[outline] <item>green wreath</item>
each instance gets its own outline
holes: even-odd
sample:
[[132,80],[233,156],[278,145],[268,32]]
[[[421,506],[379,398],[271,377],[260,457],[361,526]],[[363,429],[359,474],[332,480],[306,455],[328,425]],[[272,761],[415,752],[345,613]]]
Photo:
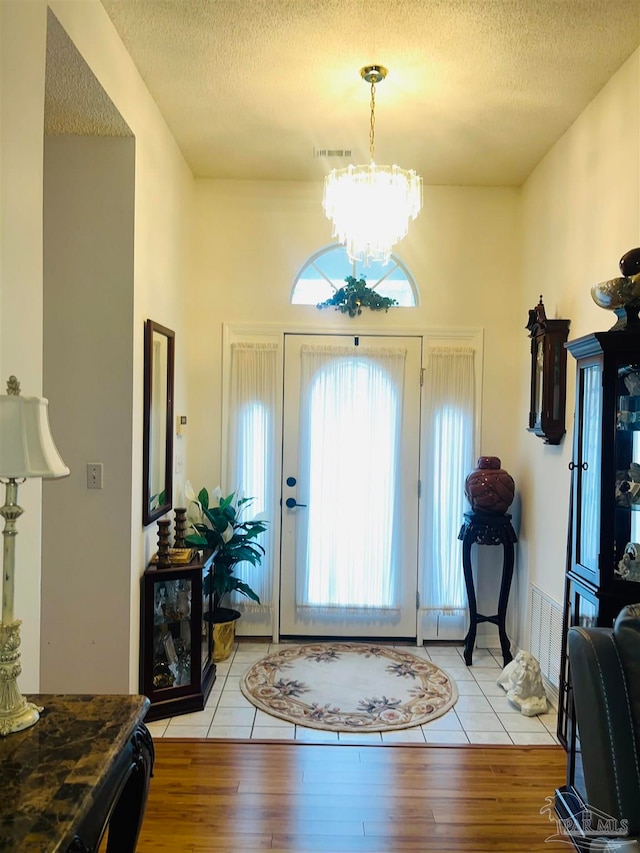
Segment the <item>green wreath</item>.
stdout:
[[348,313],[350,317],[360,315],[364,306],[376,311],[381,310],[388,311],[389,307],[398,304],[397,300],[390,297],[382,296],[373,289],[367,286],[364,278],[357,280],[352,275],[345,278],[346,285],[340,288],[327,300],[316,305],[319,310],[333,306],[342,313]]

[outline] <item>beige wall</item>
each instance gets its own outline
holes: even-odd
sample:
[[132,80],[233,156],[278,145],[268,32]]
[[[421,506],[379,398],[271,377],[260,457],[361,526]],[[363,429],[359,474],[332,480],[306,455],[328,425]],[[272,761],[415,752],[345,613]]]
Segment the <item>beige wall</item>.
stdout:
[[[213,489],[220,481],[221,414],[220,410],[222,324],[271,324],[275,327],[356,332],[365,328],[397,332],[460,328],[484,330],[482,433],[478,438],[478,451],[501,457],[507,470],[515,465],[517,438],[513,425],[519,373],[518,360],[513,354],[528,349],[518,302],[520,251],[520,194],[518,189],[426,187],[424,209],[395,251],[413,273],[422,297],[420,307],[378,313],[366,311],[358,319],[309,306],[290,305],[291,286],[299,269],[311,254],[332,241],[331,227],[322,210],[322,184],[207,181],[196,181],[194,240],[194,278],[190,292],[191,311],[189,412],[190,455],[187,474],[197,488],[204,484]],[[498,549],[490,549],[478,590],[482,606],[488,596],[488,608],[495,607]]]
[[507,467],[514,455],[516,444],[511,420],[503,411],[517,394],[518,366],[503,354],[522,347],[522,323],[518,313],[520,229],[518,189],[426,187],[424,209],[396,250],[412,271],[421,293],[421,306],[384,313],[365,312],[357,319],[331,311],[320,312],[313,306],[290,305],[291,286],[298,270],[311,254],[332,241],[331,227],[322,210],[321,184],[211,181],[196,181],[194,240],[194,277],[190,291],[189,394],[193,409],[190,421],[190,463],[186,474],[194,482],[215,486],[220,479],[220,358],[222,323],[263,323],[321,329],[334,328],[355,331],[364,327],[389,330],[455,328],[485,328],[485,348],[482,453],[501,455]]
[[[109,657],[107,637],[101,655],[102,666],[111,668],[131,691],[138,688],[139,575],[156,545],[155,524],[144,531],[141,523],[142,461],[143,324],[147,316],[177,331],[176,408],[186,410],[186,319],[185,296],[189,259],[186,242],[190,221],[192,177],[168,129],[98,0],[51,0],[50,7],[135,136],[134,279],[132,325],[123,332],[132,355],[132,371],[122,392],[129,396],[131,480],[125,485],[130,495],[130,551],[120,584],[130,629],[126,652],[120,652],[117,660]],[[2,31],[2,201],[2,278],[0,282],[0,365],[3,374],[13,372],[23,378],[25,393],[42,392],[42,249],[43,109],[47,4],[42,0],[0,3]],[[23,690],[36,690],[39,684],[40,608],[40,487],[29,483],[21,491],[27,511],[20,524],[16,612],[23,620]],[[99,606],[99,583],[82,598],[76,604],[81,608]],[[72,477],[85,477],[84,471],[72,471]],[[71,526],[74,508],[68,507]],[[86,319],[76,315],[78,324]]]
[[[77,136],[50,136],[45,139],[44,203],[44,391],[56,405],[49,418],[58,447],[72,473],[62,481],[43,484],[41,690],[46,693],[128,693],[128,660],[131,635],[129,576],[131,572],[132,428],[134,220],[135,144],[133,138],[97,138]],[[103,489],[87,491],[86,464],[90,461],[103,464]]]
[[[542,292],[548,318],[570,318],[570,339],[612,327],[616,316],[597,307],[590,297],[590,285],[619,275],[618,260],[625,251],[640,244],[640,135],[639,130],[640,54],[637,50],[547,155],[523,187],[523,275],[518,318],[524,326],[528,308],[533,308]],[[522,580],[532,581],[557,602],[562,602],[568,517],[569,475],[575,382],[575,361],[568,355],[567,435],[559,447],[544,446],[542,440],[525,432],[528,414],[529,364],[520,359],[518,382],[520,403],[516,418],[518,442],[518,462],[514,471],[522,497],[522,523],[517,566]]]
[[[640,109],[640,53],[636,51],[544,159],[522,189],[425,187],[425,208],[397,250],[414,274],[422,295],[421,308],[361,319],[368,326],[434,327],[473,326],[485,329],[481,453],[499,455],[516,480],[517,496],[513,509],[520,536],[514,592],[518,644],[529,645],[527,616],[531,582],[561,603],[566,545],[574,383],[572,358],[568,363],[567,436],[559,447],[550,447],[526,430],[529,404],[529,342],[525,328],[527,312],[543,293],[548,316],[571,318],[570,338],[612,326],[613,318],[593,304],[589,294],[591,284],[618,274],[617,263],[623,252],[640,243]],[[212,369],[220,352],[221,322],[260,322],[357,327],[358,321],[288,304],[291,283],[298,268],[310,254],[331,241],[330,227],[321,210],[321,186],[310,185],[197,181],[196,186],[194,265],[194,334],[190,343],[190,393],[207,416],[191,418],[193,463],[187,473],[195,481],[216,485],[220,477],[219,369]],[[204,386],[212,392],[206,399],[197,395]]]
[[[187,336],[185,294],[189,273],[189,257],[186,240],[190,224],[192,176],[158,110],[98,0],[80,3],[61,0],[50,4],[52,9],[135,137],[135,207],[133,321],[133,370],[130,382],[132,413],[131,549],[128,577],[129,620],[131,627],[128,661],[112,662],[114,670],[127,665],[129,689],[138,690],[139,616],[139,576],[157,546],[155,523],[144,530],[141,523],[142,477],[143,332],[145,319],[150,318],[176,331],[176,411],[186,408],[186,344]],[[178,454],[184,454],[183,439],[175,443]],[[177,474],[175,488],[179,491],[182,474]]]
[[[548,315],[572,318],[572,336],[609,326],[611,318],[590,303],[589,284],[615,275],[618,256],[639,242],[639,58],[636,52],[543,161],[523,189],[425,187],[425,208],[397,252],[413,271],[422,295],[422,306],[396,314],[364,317],[367,327],[415,329],[465,326],[485,329],[482,453],[499,454],[515,478],[523,508],[518,554],[519,596],[523,611],[530,579],[557,600],[561,600],[567,513],[569,441],[554,449],[527,433],[528,343],[524,329],[526,312],[543,292]],[[51,0],[50,6],[135,136],[134,279],[131,343],[132,373],[128,381],[131,406],[131,554],[122,586],[128,586],[130,635],[127,661],[104,658],[104,665],[126,669],[129,689],[137,689],[139,574],[155,547],[155,526],[141,530],[142,365],[143,321],[147,316],[176,330],[177,359],[176,412],[190,415],[187,433],[175,449],[190,479],[214,485],[220,480],[221,331],[223,322],[264,323],[357,329],[359,321],[289,304],[290,286],[298,268],[311,253],[331,241],[330,228],[321,211],[320,185],[193,181],[171,135],[98,0]],[[46,24],[46,0],[0,2],[2,58],[0,192],[0,381],[12,372],[19,375],[28,394],[42,391],[42,245],[43,107]],[[20,523],[16,610],[23,620],[23,690],[38,688],[40,612],[40,485],[31,482],[20,489],[26,511]],[[182,472],[176,477],[176,497],[182,498]],[[574,403],[570,364],[568,406]]]
[[[24,394],[37,395],[42,394],[42,214],[43,126],[46,17],[43,3],[0,3],[0,366],[0,389],[4,393],[8,376],[13,373],[19,377]],[[20,486],[18,499],[25,512],[19,523],[16,545],[16,570],[15,613],[23,620],[22,639],[23,674],[20,684],[25,691],[38,689],[40,602],[39,594],[41,527],[40,515],[41,485],[38,480]]]

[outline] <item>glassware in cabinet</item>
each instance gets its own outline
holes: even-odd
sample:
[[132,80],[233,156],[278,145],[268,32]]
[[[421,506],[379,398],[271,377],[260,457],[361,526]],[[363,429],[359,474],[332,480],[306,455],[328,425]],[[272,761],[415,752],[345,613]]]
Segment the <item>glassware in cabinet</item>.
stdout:
[[205,616],[212,607],[211,596],[206,580],[211,568],[211,559],[196,558],[189,564],[159,569],[152,565],[145,571],[142,581],[141,657],[140,664],[140,689],[152,702],[146,717],[147,721],[203,709],[215,678],[215,665],[213,661],[211,627]]

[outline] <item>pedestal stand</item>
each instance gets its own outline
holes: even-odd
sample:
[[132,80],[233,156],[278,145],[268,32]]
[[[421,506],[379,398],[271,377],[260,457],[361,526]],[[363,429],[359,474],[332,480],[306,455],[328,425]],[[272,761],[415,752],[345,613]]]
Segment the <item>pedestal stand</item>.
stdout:
[[[514,547],[517,537],[511,523],[511,515],[507,513],[495,516],[466,512],[464,516],[464,521],[458,537],[463,543],[463,567],[470,614],[470,628],[465,638],[464,651],[464,659],[467,666],[472,665],[472,658],[478,624],[482,622],[490,622],[498,627],[504,667],[511,661],[510,644],[505,627],[506,613],[514,565]],[[503,545],[503,567],[497,614],[489,617],[478,613],[471,561],[471,548],[472,544],[483,545]]]

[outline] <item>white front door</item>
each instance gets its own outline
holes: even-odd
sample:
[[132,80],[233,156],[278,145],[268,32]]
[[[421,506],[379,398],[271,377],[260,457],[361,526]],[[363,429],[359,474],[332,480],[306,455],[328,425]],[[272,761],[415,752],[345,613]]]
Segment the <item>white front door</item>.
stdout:
[[421,337],[290,335],[285,335],[280,630],[282,635],[415,638],[416,634]]

